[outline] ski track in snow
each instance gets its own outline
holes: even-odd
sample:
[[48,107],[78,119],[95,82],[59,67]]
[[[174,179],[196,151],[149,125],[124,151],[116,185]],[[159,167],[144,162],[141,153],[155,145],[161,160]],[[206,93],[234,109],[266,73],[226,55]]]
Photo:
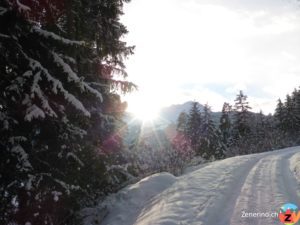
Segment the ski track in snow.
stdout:
[[[176,182],[166,189],[149,199],[145,205],[137,211],[134,223],[131,218],[126,219],[126,205],[123,212],[118,211],[119,214],[123,214],[124,219],[121,225],[229,225],[263,225],[280,224],[279,220],[275,217],[247,218],[242,218],[242,212],[255,213],[266,213],[279,212],[280,207],[284,204],[290,202],[300,206],[299,187],[300,177],[298,176],[300,172],[300,147],[294,147],[276,151],[230,158],[212,163],[193,172],[184,175],[176,179]],[[109,219],[103,224],[108,225],[118,225],[113,219]],[[114,215],[114,211],[111,211],[111,215],[118,216]]]

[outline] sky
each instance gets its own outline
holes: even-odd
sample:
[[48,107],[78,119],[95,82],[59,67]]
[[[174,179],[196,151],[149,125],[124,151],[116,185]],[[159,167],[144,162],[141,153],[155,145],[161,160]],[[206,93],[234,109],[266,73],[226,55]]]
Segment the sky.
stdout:
[[189,101],[197,101],[203,104],[207,103],[211,106],[213,111],[221,111],[224,102],[234,103],[235,97],[239,90],[243,90],[247,94],[250,105],[256,113],[261,109],[265,114],[274,112],[276,102],[278,98],[284,99],[286,95],[300,86],[300,1],[294,0],[155,0],[132,0],[129,4],[125,4],[124,11],[121,21],[127,28],[129,32],[124,39],[130,45],[136,45],[135,54],[129,57],[125,62],[128,74],[128,80],[134,82],[139,86],[139,90],[125,96],[124,100],[128,101],[128,111],[134,112],[140,110],[157,111],[162,107]]

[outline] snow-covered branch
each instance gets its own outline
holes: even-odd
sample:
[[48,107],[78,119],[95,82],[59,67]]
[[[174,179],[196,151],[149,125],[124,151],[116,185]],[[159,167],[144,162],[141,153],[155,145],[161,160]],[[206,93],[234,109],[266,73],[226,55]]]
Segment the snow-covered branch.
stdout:
[[47,69],[42,66],[41,63],[33,59],[26,55],[28,60],[29,60],[29,64],[33,71],[34,71],[37,69],[42,71],[46,78],[50,83],[51,81],[53,86],[52,91],[56,94],[57,94],[59,89],[61,93],[62,93],[65,99],[77,109],[81,111],[84,115],[89,117],[90,115],[90,113],[88,111],[83,105],[75,96],[70,93],[64,88],[62,82],[52,76]]
[[16,1],[18,8],[19,13],[20,12],[24,12],[31,11],[30,7],[28,7],[28,6],[23,4],[18,0],[16,0]]
[[33,26],[31,31],[40,35],[46,38],[50,38],[54,40],[59,41],[67,45],[83,45],[86,43],[83,41],[78,41],[67,39],[56,34],[55,33],[44,30],[37,26]]
[[84,164],[74,153],[70,152],[68,152],[66,157],[69,158],[71,158],[75,160],[79,165],[83,167],[84,165]]
[[8,11],[7,8],[1,7],[0,8],[0,16],[4,14]]
[[71,68],[68,64],[64,62],[64,61],[57,53],[53,52],[52,51],[52,55],[54,59],[54,60],[59,66],[63,68],[63,70],[67,75],[68,73],[68,81],[74,81],[74,82],[79,84],[82,89],[82,90],[86,90],[93,94],[102,102],[103,100],[103,98],[100,92],[90,86],[85,82],[80,79],[77,75]]
[[0,33],[0,37],[3,38],[10,38],[10,36],[2,33]]
[[14,146],[11,150],[11,152],[15,154],[16,155],[17,155],[19,162],[20,170],[23,171],[27,171],[32,168],[32,167],[29,161],[28,156],[28,155],[22,147],[21,145],[18,145]]

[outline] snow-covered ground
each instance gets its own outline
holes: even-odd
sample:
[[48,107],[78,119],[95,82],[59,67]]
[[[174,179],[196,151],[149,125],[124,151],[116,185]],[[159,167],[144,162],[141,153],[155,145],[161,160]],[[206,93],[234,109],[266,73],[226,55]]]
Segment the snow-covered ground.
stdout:
[[[106,217],[102,225],[222,225],[259,225],[280,224],[278,217],[267,217],[269,213],[278,213],[281,206],[286,203],[290,202],[300,206],[299,190],[300,174],[300,147],[294,147],[265,153],[234,157],[223,160],[210,163],[192,172],[186,174],[177,178],[167,173],[158,174],[148,177],[133,185],[129,186],[121,191],[113,197],[114,201],[109,208],[110,213]],[[260,213],[253,217],[245,217],[245,213]]]

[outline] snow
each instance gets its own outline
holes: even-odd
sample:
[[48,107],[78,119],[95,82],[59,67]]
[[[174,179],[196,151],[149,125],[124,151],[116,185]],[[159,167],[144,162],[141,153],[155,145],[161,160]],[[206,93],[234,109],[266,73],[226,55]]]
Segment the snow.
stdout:
[[18,158],[19,161],[17,165],[21,171],[27,171],[32,168],[31,164],[28,159],[28,155],[22,147],[21,145],[15,145],[11,150],[11,152],[15,154]]
[[63,58],[71,63],[76,64],[76,60],[72,57],[66,55],[60,54],[58,55],[62,58]]
[[6,120],[4,120],[3,125],[3,129],[8,130],[9,128],[9,122]]
[[27,108],[25,117],[25,121],[29,121],[29,122],[33,119],[41,118],[45,118],[45,114],[43,110],[34,104],[33,105],[28,108]]
[[81,188],[77,185],[71,185],[64,182],[60,180],[56,179],[53,180],[60,185],[65,191],[68,195],[70,194],[72,190],[78,190]]
[[209,163],[209,162],[201,157],[199,156],[195,157],[194,157],[186,168],[184,168],[183,173],[184,174],[190,173],[200,169],[210,164]]
[[62,194],[61,192],[53,191],[52,190],[53,199],[55,202],[59,201],[59,196],[63,195]]
[[28,179],[25,185],[25,189],[28,191],[30,191],[32,188],[32,183],[35,178],[35,176],[29,174],[28,177]]
[[22,11],[24,12],[32,10],[30,8],[30,7],[27,6],[23,4],[18,0],[16,0],[16,1],[18,8],[19,12],[23,12]]
[[[10,38],[10,36],[2,33],[0,33],[0,37],[5,38]],[[0,15],[1,15],[1,14],[0,13]]]
[[294,175],[298,182],[299,184],[300,182],[300,153],[297,153],[293,155],[290,159],[290,169]]
[[78,74],[74,73],[70,66],[66,63],[64,61],[59,55],[54,52],[52,52],[53,58],[54,58],[54,62],[56,62],[56,64],[62,67],[64,71],[64,72],[68,74],[68,81],[78,81],[81,79],[76,75]]
[[[0,7],[0,16],[4,14],[8,11],[6,8],[2,7]],[[1,36],[1,35],[0,34],[0,36]]]
[[47,112],[48,115],[52,117],[57,117],[57,115],[50,105],[48,101],[48,99],[44,93],[40,88],[39,86],[38,86],[35,91],[36,95],[38,96],[41,101],[43,109],[44,109],[46,113]]
[[15,137],[10,137],[9,139],[9,143],[11,143],[13,145],[20,142],[24,142],[27,141],[27,138],[23,136],[13,136]]
[[[136,217],[141,211],[146,204],[155,196],[162,192],[173,185],[176,182],[177,178],[170,174],[165,172],[163,173],[155,174],[151,176],[147,177],[143,179],[137,183],[129,186],[125,188],[116,194],[111,196],[106,202],[108,209],[111,213],[107,216],[105,220],[102,224],[105,225],[125,225],[134,224]],[[85,225],[89,225],[86,220]]]
[[[71,104],[77,109],[82,112],[85,116],[90,117],[90,113],[88,111],[83,105],[75,96],[70,93],[64,88],[62,83],[57,79],[52,76],[47,69],[42,66],[41,63],[36,60],[31,58],[26,55],[26,57],[30,62],[30,67],[32,68],[32,72],[33,71],[39,70],[43,72],[43,74],[49,82],[52,82],[52,87],[53,85],[52,91],[56,94],[58,93],[58,89],[60,90],[66,100]],[[41,116],[41,115],[42,114],[38,115]]]
[[33,26],[31,31],[36,33],[40,35],[45,37],[46,38],[51,38],[55,40],[63,42],[64,44],[71,45],[83,45],[86,43],[83,41],[76,41],[67,39],[52,32],[51,32],[44,30],[37,26]]
[[87,90],[91,93],[93,94],[100,99],[101,103],[103,100],[103,98],[100,92],[95,89],[91,87],[85,82],[82,81],[82,78],[79,78],[76,73],[74,73],[70,66],[66,63],[64,61],[59,55],[54,52],[52,52],[52,53],[54,60],[57,64],[58,65],[62,67],[64,72],[67,74],[68,74],[68,81],[73,81],[77,83],[81,86],[83,92],[85,89]]
[[177,178],[165,173],[157,174],[146,178],[137,183],[122,190],[114,196],[114,200],[108,209],[109,213],[101,224],[104,225],[154,225],[206,225],[210,224],[219,225],[236,225],[279,224],[278,217],[252,217],[242,218],[243,211],[257,215],[266,215],[269,213],[278,213],[281,206],[286,203],[291,202],[300,206],[299,190],[300,174],[300,168],[299,164],[300,156],[300,147],[294,147],[271,152],[242,156],[234,157],[206,164],[205,166],[194,171],[183,175]]
[[84,164],[74,153],[70,152],[68,152],[66,157],[69,158],[70,157],[74,159],[79,165],[83,167],[84,165]]

